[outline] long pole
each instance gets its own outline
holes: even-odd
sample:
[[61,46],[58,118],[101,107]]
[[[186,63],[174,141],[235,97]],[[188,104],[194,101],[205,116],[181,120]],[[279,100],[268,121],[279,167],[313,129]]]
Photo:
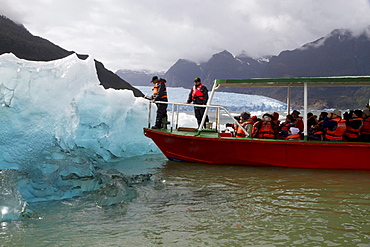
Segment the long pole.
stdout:
[[290,115],[290,110],[291,106],[290,108],[291,100],[291,90],[290,86],[288,86],[287,93],[287,115]]
[[208,114],[208,106],[212,104],[211,103],[213,99],[214,94],[215,92],[218,88],[217,84],[215,82],[217,81],[214,81],[214,83],[212,89],[211,94],[208,100],[206,106],[207,104],[207,106],[203,115],[201,123],[199,127],[198,126],[198,131],[199,131],[203,128],[207,114]]
[[304,131],[303,131],[305,139],[307,138],[307,114],[308,98],[308,91],[307,82],[304,82],[304,114],[303,118],[304,124]]

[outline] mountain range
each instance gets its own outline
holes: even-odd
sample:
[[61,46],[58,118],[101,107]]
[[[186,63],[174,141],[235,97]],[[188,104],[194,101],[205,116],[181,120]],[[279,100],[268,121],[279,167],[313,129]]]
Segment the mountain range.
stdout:
[[[49,61],[63,58],[76,52],[73,51],[68,51],[43,38],[32,35],[23,25],[15,23],[15,22],[4,16],[0,16],[0,54],[8,53],[12,53],[19,58],[34,61]],[[135,96],[139,97],[143,96],[142,92],[134,87],[111,71],[105,68],[103,63],[96,60],[94,60],[98,78],[101,84],[104,88],[127,89],[132,90]],[[85,59],[89,56],[87,55],[76,54],[81,59]]]
[[[210,88],[214,79],[272,78],[293,77],[336,76],[370,76],[370,26],[360,34],[354,35],[350,30],[340,29],[334,30],[328,35],[294,50],[283,51],[277,56],[268,56],[256,59],[248,56],[244,53],[236,56],[225,50],[213,55],[208,61],[200,64],[184,59],[180,59],[165,72],[156,73],[139,71],[119,70],[115,73],[105,68],[103,63],[95,60],[97,75],[101,83],[105,88],[126,89],[132,90],[135,96],[143,96],[142,92],[133,86],[138,85],[150,85],[150,80],[153,75],[157,75],[166,79],[168,86],[177,87],[192,88],[194,77],[201,77],[204,84]],[[74,53],[74,51],[68,51],[45,39],[33,35],[22,25],[16,23],[4,16],[0,16],[0,54],[11,52],[19,58],[37,61],[48,61],[62,58]],[[353,108],[363,108],[369,99],[370,87],[337,87],[335,88],[309,88],[309,107],[313,109],[336,108],[344,109]],[[262,95],[274,98],[286,102],[287,88],[225,88],[224,91]],[[292,97],[291,102],[294,107],[302,107],[303,89],[299,88],[292,88]],[[81,59],[86,59],[89,55],[76,54]]]
[[[340,29],[334,30],[328,35],[294,50],[283,51],[277,56],[268,56],[256,59],[243,54],[236,56],[225,50],[212,56],[208,61],[200,64],[184,59],[180,59],[164,73],[158,73],[167,80],[167,86],[192,88],[194,77],[201,77],[206,86],[210,87],[215,79],[273,78],[306,77],[349,76],[370,76],[370,26],[360,34],[354,35],[350,30]],[[309,108],[314,109],[337,108],[345,109],[354,108],[364,108],[369,99],[370,91],[369,87],[330,87],[328,88],[309,88]],[[287,88],[225,88],[224,91],[263,95],[286,102]],[[119,70],[115,73],[128,80],[134,85],[148,85],[153,73],[145,75],[143,72],[123,70]],[[292,88],[291,102],[294,107],[303,107],[303,88]]]

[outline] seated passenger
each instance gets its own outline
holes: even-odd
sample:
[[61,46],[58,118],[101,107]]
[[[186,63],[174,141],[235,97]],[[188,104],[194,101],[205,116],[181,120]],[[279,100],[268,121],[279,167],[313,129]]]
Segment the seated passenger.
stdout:
[[288,132],[291,127],[295,127],[295,124],[293,122],[293,117],[291,115],[287,115],[286,118],[285,122],[282,123],[279,128],[280,129],[279,136],[282,139],[286,139],[287,135],[288,137]]
[[316,121],[317,116],[316,115],[312,115],[314,114],[310,112],[308,113],[307,114],[307,129],[310,129],[312,125],[316,125],[317,123],[317,119]]
[[[251,137],[252,133],[253,123],[254,123],[249,112],[242,112],[240,116],[240,120],[239,122],[241,126],[245,129],[248,134],[248,137]],[[246,135],[243,129],[242,129],[238,126],[237,125],[236,133],[236,137],[241,138],[245,138],[246,136]]]
[[254,131],[253,136],[253,137],[257,138],[268,139],[273,139],[275,138],[278,131],[278,127],[276,125],[272,120],[272,115],[265,113],[267,114],[264,114],[261,121],[257,122],[256,123],[253,130]]
[[250,118],[252,119],[254,123],[257,122],[258,119],[257,116],[255,116],[255,115]]
[[300,136],[301,137],[299,129],[295,127],[291,127],[288,132],[289,132],[289,134],[286,139],[289,140],[300,140]]
[[326,141],[342,141],[343,139],[343,135],[346,130],[345,120],[341,118],[341,111],[337,110],[333,110],[335,111],[328,113],[328,115],[324,120],[322,124],[322,127],[326,129],[326,133],[325,138]]
[[360,140],[364,142],[370,142],[370,110],[368,109],[364,109],[363,112],[362,116],[363,120],[363,124],[360,133]]
[[326,112],[321,112],[319,116],[319,120],[316,125],[312,125],[308,130],[308,140],[325,140],[325,132],[323,127],[322,126],[323,120],[327,117],[328,113]]
[[291,115],[292,115],[293,119],[293,121],[292,121],[295,125],[295,127],[299,128],[300,132],[303,132],[304,127],[304,123],[303,122],[302,117],[299,116],[300,112],[296,110],[294,110]]
[[362,115],[362,111],[360,110],[356,110],[354,111],[353,111],[351,116],[346,121],[346,130],[344,134],[344,140],[352,142],[355,142],[360,141],[360,133],[363,122]]
[[321,112],[319,116],[318,122],[319,124],[321,121],[321,124],[323,120],[327,117],[328,113],[329,112]]
[[275,122],[276,126],[280,126],[279,113],[275,112],[274,112],[272,116],[273,116],[273,119],[271,119]]

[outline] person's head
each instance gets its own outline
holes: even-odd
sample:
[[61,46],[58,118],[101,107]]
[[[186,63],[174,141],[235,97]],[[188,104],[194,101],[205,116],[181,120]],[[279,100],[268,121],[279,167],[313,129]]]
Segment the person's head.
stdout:
[[265,113],[262,118],[263,121],[271,121],[273,117],[271,117],[273,116],[267,113]]
[[334,110],[331,115],[333,116],[331,118],[341,117],[341,111],[337,110]]
[[250,117],[250,113],[245,111],[246,112],[242,112],[240,115],[241,120],[244,121],[249,119]]
[[355,110],[352,115],[354,117],[362,117],[362,113],[364,113],[360,110]]
[[151,82],[153,83],[157,83],[158,81],[158,76],[153,76]]
[[321,112],[319,118],[323,119],[327,117],[328,116],[328,112]]
[[274,120],[279,120],[279,113],[275,112],[274,112],[272,116],[273,116]]
[[307,112],[307,118],[309,118],[313,116],[313,113],[309,112],[308,114]]
[[292,115],[287,115],[286,118],[286,122],[292,122],[293,118]]
[[194,84],[196,85],[200,85],[201,83],[201,79],[198,77],[197,76],[194,80]]
[[296,110],[295,110],[290,114],[294,117],[292,118],[297,118],[299,116],[300,112]]

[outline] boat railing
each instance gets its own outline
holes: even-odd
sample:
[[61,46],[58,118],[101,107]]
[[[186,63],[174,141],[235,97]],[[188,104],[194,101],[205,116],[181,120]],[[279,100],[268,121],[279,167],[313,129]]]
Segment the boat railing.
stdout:
[[[170,126],[170,131],[179,129],[179,119],[180,109],[182,106],[201,107],[206,108],[202,121],[200,125],[197,129],[198,133],[202,131],[207,131],[211,130],[216,132],[220,132],[221,128],[220,116],[221,110],[237,125],[243,130],[247,137],[250,135],[248,133],[240,124],[225,107],[218,105],[202,105],[183,103],[172,102],[156,101],[149,101],[149,109],[148,124],[148,128],[152,127],[151,126],[152,118],[151,113],[152,115],[152,104],[166,104],[171,106],[171,110],[170,119],[168,119]],[[206,123],[207,128],[204,128],[206,116],[210,109],[215,109],[215,124],[214,128],[210,129]]]

